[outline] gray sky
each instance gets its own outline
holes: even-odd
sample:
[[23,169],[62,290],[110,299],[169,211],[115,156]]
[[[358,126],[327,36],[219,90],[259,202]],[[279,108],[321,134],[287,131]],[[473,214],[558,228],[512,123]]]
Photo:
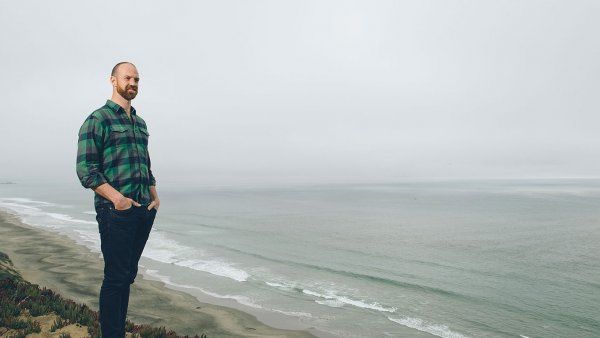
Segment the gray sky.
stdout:
[[553,177],[600,177],[600,111],[598,102],[600,83],[600,2],[590,1],[295,1],[105,1],[96,3],[76,1],[0,1],[0,50],[2,102],[0,132],[0,179],[45,178],[59,180],[76,180],[75,167],[77,132],[84,118],[110,98],[109,72],[115,63],[129,59],[140,71],[140,91],[133,104],[149,126],[151,162],[158,184],[191,180],[204,184],[390,181],[416,178]]

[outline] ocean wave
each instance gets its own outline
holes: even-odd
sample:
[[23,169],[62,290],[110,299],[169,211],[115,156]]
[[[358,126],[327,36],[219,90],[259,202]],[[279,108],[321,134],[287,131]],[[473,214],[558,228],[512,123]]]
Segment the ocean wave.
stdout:
[[395,322],[404,326],[411,328],[437,336],[444,338],[467,338],[467,336],[450,330],[446,325],[434,324],[428,323],[423,320],[419,318],[413,318],[409,317],[397,318],[387,317],[390,321]]
[[158,270],[149,269],[145,271],[148,275],[158,279],[164,283],[172,286],[189,289],[193,289],[198,290],[205,294],[216,298],[227,299],[232,299],[241,304],[251,307],[259,309],[263,308],[262,306],[253,302],[251,298],[241,295],[224,295],[209,291],[200,287],[192,285],[184,284],[177,283],[172,281],[170,276],[163,275],[158,272]]
[[174,263],[176,265],[196,270],[210,273],[214,275],[225,277],[235,280],[239,282],[243,282],[247,280],[250,275],[245,271],[241,269],[233,267],[231,263],[224,262],[219,260],[186,259],[188,260],[181,260]]
[[344,304],[352,305],[359,308],[370,309],[382,312],[389,312],[393,313],[397,311],[397,308],[393,307],[386,307],[381,305],[377,302],[372,302],[370,303],[363,300],[359,300],[353,299],[349,297],[343,296],[338,295],[333,292],[329,292],[328,294],[323,294],[307,289],[303,289],[302,292],[312,296],[326,299],[327,301],[318,300],[314,301],[320,304],[337,307],[340,307]]
[[0,198],[0,208],[7,210],[19,217],[20,220],[25,223],[30,225],[48,228],[59,228],[67,225],[71,223],[90,224],[97,224],[96,222],[75,218],[69,215],[65,214],[45,211],[40,208],[42,206],[56,206],[57,204],[29,199],[28,198],[10,197],[8,198]]
[[313,316],[311,313],[299,311],[286,311],[275,309],[270,309],[273,311],[281,313],[289,316],[302,317],[313,318]]
[[74,232],[77,233],[78,239],[86,244],[85,246],[89,248],[93,251],[102,253],[101,252],[101,248],[100,241],[97,231],[85,230],[75,229]]
[[[250,274],[244,270],[234,267],[232,263],[226,262],[220,259],[205,259],[195,258],[206,255],[203,251],[182,245],[176,241],[168,238],[154,228],[144,251],[143,256],[160,262],[172,264],[243,282],[247,280]],[[57,204],[20,197],[0,198],[0,207],[16,215],[24,223],[35,226],[59,230],[67,228],[80,236],[79,240],[89,244],[90,249],[96,251],[99,246],[99,238],[94,235],[96,230],[92,232],[81,229],[73,229],[71,224],[76,223],[84,225],[96,225],[98,222],[75,218],[67,214],[45,211],[40,207],[56,206]],[[194,257],[189,260],[184,257]],[[90,212],[83,212],[90,215]]]
[[220,294],[215,292],[209,291],[203,288],[197,286],[177,283],[172,281],[171,277],[160,274],[157,270],[149,269],[142,272],[160,280],[165,284],[181,288],[198,290],[203,293],[209,296],[222,299],[230,299],[234,300],[240,304],[258,309],[263,309],[284,314],[284,315],[298,317],[312,318],[314,317],[311,313],[300,311],[288,311],[271,308],[266,308],[257,303],[247,296],[241,295]]
[[289,290],[294,289],[295,284],[283,282],[273,282],[265,281],[264,283],[270,286],[286,290]]
[[205,259],[197,258],[207,255],[204,251],[183,245],[176,241],[168,238],[159,231],[153,229],[144,251],[143,256],[156,261],[175,265],[195,270],[209,273],[215,275],[232,279],[239,282],[245,282],[249,278],[250,274],[244,270],[236,267],[231,263],[218,259]]
[[224,295],[218,294],[213,292],[205,291],[206,294],[217,298],[228,299],[232,299],[243,305],[259,309],[262,309],[263,307],[253,302],[252,301],[249,297],[245,296],[237,295]]
[[298,283],[293,283],[279,280],[277,281],[265,281],[265,284],[286,291],[296,291],[311,296],[316,297],[321,299],[314,300],[316,303],[336,308],[342,307],[345,305],[351,305],[359,308],[375,310],[381,312],[393,313],[397,311],[397,307],[390,307],[384,306],[377,302],[373,302],[365,301],[364,299],[358,300],[348,296],[339,295],[340,291],[328,289],[322,292],[317,292],[310,289],[299,286]]
[[466,295],[442,288],[392,279],[375,275],[339,269],[326,266],[277,258],[225,246],[219,246],[221,247],[241,254],[258,258],[269,261],[283,264],[287,266],[297,266],[331,273],[348,277],[390,285],[408,289],[417,290],[463,299],[474,299]]
[[27,203],[41,205],[48,206],[52,206],[56,205],[56,204],[48,202],[35,200],[27,198],[17,197],[9,197],[5,198],[0,198],[0,200],[7,201],[12,201],[22,203]]
[[332,299],[330,300],[315,300],[315,302],[319,304],[328,306],[330,307],[339,308],[344,306],[344,302],[341,301],[336,299]]
[[53,213],[47,212],[46,214],[54,218],[62,221],[79,223],[90,224],[97,224],[97,222],[92,221],[88,221],[74,218],[70,216],[65,214]]

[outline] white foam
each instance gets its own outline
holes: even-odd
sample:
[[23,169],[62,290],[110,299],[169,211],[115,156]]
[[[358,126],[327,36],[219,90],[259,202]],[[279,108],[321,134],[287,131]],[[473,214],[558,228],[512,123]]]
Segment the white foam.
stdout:
[[157,270],[151,270],[149,269],[145,271],[147,274],[160,280],[165,284],[177,287],[198,290],[205,294],[216,298],[227,299],[232,299],[241,304],[251,307],[259,309],[263,308],[262,306],[253,302],[249,297],[241,295],[224,295],[213,292],[196,286],[184,284],[180,284],[172,281],[170,276],[161,275]]
[[0,200],[0,206],[4,207],[4,208],[12,210],[13,212],[17,212],[19,214],[29,214],[37,212],[41,212],[41,209],[38,208],[33,206],[30,206],[22,204],[10,202],[6,202],[1,199]]
[[278,312],[286,315],[298,317],[304,317],[311,318],[314,316],[310,313],[297,311],[285,311],[276,309],[272,309],[272,311]]
[[18,217],[21,222],[34,226],[42,227],[46,228],[57,229],[61,227],[61,222],[57,223],[52,221],[52,216],[38,208],[38,207],[21,204],[20,203],[8,202],[5,200],[12,200],[10,199],[0,199],[0,207],[10,213]]
[[[56,204],[45,202],[32,200],[27,198],[20,198],[12,197],[10,198],[0,198],[0,207],[10,210],[18,216],[19,216],[20,220],[30,225],[46,227],[56,228],[64,222],[88,224],[97,224],[95,222],[74,218],[72,216],[64,214],[43,211],[39,206],[56,206]],[[53,223],[48,220],[47,217],[60,221],[60,223]]]
[[465,335],[452,331],[445,325],[433,324],[427,323],[419,318],[414,318],[408,317],[398,318],[386,317],[391,321],[395,322],[404,326],[444,338],[468,338]]
[[28,198],[14,197],[9,197],[7,198],[1,198],[1,200],[12,201],[22,203],[38,204],[39,205],[52,206],[57,204],[41,201],[33,200]]
[[361,308],[370,309],[382,312],[389,312],[394,313],[398,309],[394,307],[386,307],[381,305],[377,302],[370,303],[364,300],[358,300],[354,299],[344,296],[338,295],[331,291],[327,294],[323,294],[307,289],[302,289],[303,293],[313,296],[325,299],[327,301],[319,300],[314,301],[320,304],[335,307],[340,307],[346,304],[355,306]]
[[[385,307],[376,302],[370,302],[363,300],[357,300],[346,296],[338,295],[337,291],[327,290],[323,293],[317,292],[303,287],[302,292],[308,295],[320,298],[320,299],[315,300],[316,303],[327,306],[337,308],[343,307],[345,305],[352,305],[361,308],[370,309],[382,312],[388,312],[393,313],[398,309],[394,307]],[[297,283],[293,283],[279,280],[277,281],[265,281],[265,284],[287,291],[291,290],[295,287],[298,287]],[[330,283],[332,286],[334,283]]]
[[157,261],[170,264],[175,262],[179,259],[177,257],[185,254],[188,248],[181,245],[177,242],[168,238],[161,232],[153,228],[143,253],[143,256]]
[[158,270],[151,269],[147,269],[143,272],[147,274],[149,274],[148,275],[158,279],[164,283],[170,285],[178,287],[186,288],[191,289],[196,289],[204,292],[204,289],[201,288],[196,286],[189,285],[176,283],[172,281],[170,276],[163,275],[158,272]]
[[96,231],[84,230],[75,229],[74,231],[78,236],[80,240],[87,244],[86,246],[94,251],[99,252],[101,251],[100,240],[97,232]]
[[[161,275],[157,270],[147,269],[145,273],[160,280],[165,284],[177,287],[198,290],[205,294],[216,298],[227,299],[232,299],[241,304],[251,307],[259,309],[267,309],[262,306],[252,301],[249,297],[240,295],[224,295],[209,291],[200,287],[185,284],[181,284],[173,282],[169,276]],[[281,313],[289,316],[300,317],[313,318],[313,315],[310,313],[299,311],[287,311],[271,308],[270,311]]]
[[8,198],[0,198],[0,208],[18,217],[20,221],[31,226],[49,229],[67,236],[79,244],[83,245],[94,251],[100,252],[99,236],[97,234],[96,222],[78,219],[66,214],[51,212],[41,209],[48,206],[59,207],[65,207],[62,205],[29,199],[30,198],[10,197]]
[[236,301],[241,304],[251,307],[255,308],[262,309],[263,307],[257,304],[253,303],[249,297],[238,295],[221,295],[213,292],[205,291],[205,293],[211,296],[218,298],[228,299],[232,299]]
[[246,271],[234,267],[229,263],[218,260],[187,259],[175,262],[175,265],[181,266],[193,269],[199,271],[207,272],[215,275],[229,278],[235,280],[239,282],[243,282],[248,279],[249,275]]
[[291,290],[295,285],[296,284],[281,282],[271,282],[265,281],[265,284],[278,288],[286,290]]
[[[176,241],[169,239],[159,231],[153,230],[142,256],[161,262],[171,264],[195,270],[209,273],[215,275],[232,279],[239,282],[245,282],[249,278],[250,274],[244,270],[233,266],[233,264],[216,258],[203,259],[198,257],[206,256],[206,253],[198,249],[182,245]],[[186,259],[185,257],[191,257]]]
[[344,306],[344,303],[341,301],[333,299],[334,300],[315,300],[316,303],[323,305],[325,305],[330,307],[339,308]]
[[59,220],[69,222],[81,223],[86,224],[97,224],[97,222],[92,221],[88,221],[74,218],[68,215],[64,214],[54,213],[49,213],[49,212],[45,214],[47,214],[52,217]]

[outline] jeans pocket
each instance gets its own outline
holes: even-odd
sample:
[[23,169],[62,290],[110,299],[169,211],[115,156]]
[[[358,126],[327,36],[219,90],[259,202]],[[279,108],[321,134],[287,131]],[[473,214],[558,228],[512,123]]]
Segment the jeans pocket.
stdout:
[[152,224],[155,218],[157,213],[157,209],[155,208],[150,209],[152,210],[147,210],[147,207],[146,210],[146,219]]
[[129,209],[121,210],[115,209],[114,206],[110,206],[109,208],[112,213],[119,215],[128,215],[133,211],[135,206],[132,204]]

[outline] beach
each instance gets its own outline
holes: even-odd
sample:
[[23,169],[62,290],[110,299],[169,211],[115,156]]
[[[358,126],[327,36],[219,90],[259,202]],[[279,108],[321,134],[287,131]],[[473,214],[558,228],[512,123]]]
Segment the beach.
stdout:
[[[0,249],[10,256],[16,268],[25,280],[51,289],[65,297],[87,305],[93,309],[98,309],[98,297],[103,274],[103,262],[100,256],[70,239],[48,231],[40,230],[23,223],[15,215],[0,211]],[[174,330],[181,335],[192,335],[205,333],[209,337],[316,337],[311,332],[300,330],[287,330],[275,328],[265,325],[254,316],[239,310],[223,306],[200,302],[194,297],[180,291],[166,288],[163,282],[146,278],[139,273],[131,290],[128,318],[136,323],[162,326]]]

